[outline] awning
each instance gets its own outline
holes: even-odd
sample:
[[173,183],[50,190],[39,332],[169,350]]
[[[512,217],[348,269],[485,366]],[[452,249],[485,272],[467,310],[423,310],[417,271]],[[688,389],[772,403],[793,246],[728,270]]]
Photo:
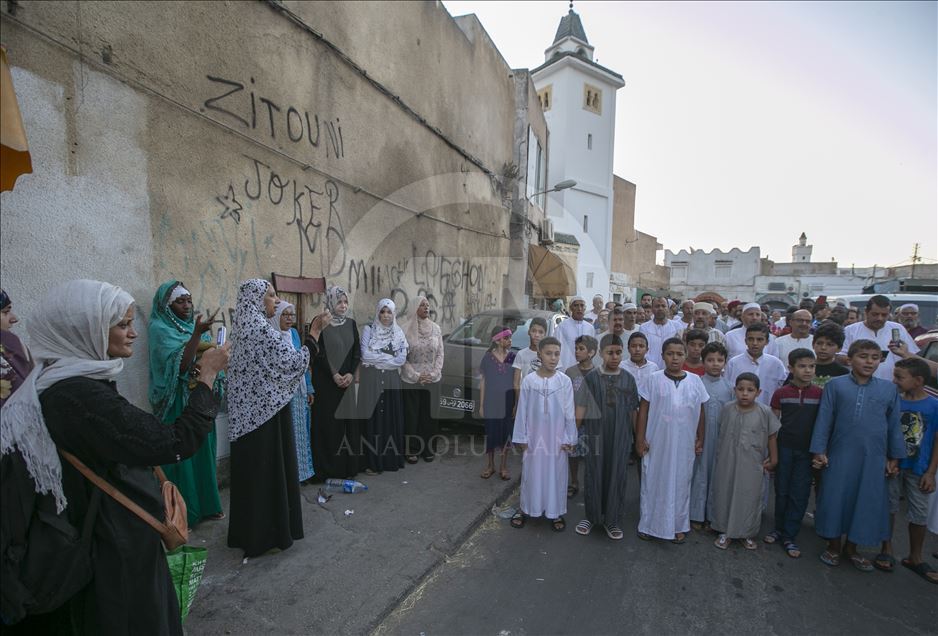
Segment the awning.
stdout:
[[573,269],[558,256],[543,246],[531,244],[528,247],[528,278],[533,282],[534,297],[565,297],[574,295],[576,291],[576,277]]
[[7,61],[5,48],[0,45],[0,191],[11,191],[16,180],[21,174],[32,173],[32,166],[22,119],[13,86],[12,78]]

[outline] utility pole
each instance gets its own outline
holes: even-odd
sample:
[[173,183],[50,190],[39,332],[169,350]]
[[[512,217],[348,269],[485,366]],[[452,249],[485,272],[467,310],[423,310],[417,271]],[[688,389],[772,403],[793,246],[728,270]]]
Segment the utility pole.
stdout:
[[910,278],[915,279],[915,273],[916,263],[922,259],[918,255],[920,244],[915,242],[913,250],[911,270],[911,274]]

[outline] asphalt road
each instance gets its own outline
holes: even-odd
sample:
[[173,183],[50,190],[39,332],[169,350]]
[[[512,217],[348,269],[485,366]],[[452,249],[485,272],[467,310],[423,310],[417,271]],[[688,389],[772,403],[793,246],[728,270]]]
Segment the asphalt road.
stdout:
[[[598,528],[585,538],[572,531],[583,510],[582,495],[571,501],[564,533],[554,533],[545,520],[530,520],[524,529],[512,529],[506,521],[490,515],[458,552],[433,571],[377,628],[376,635],[490,634],[503,636],[531,634],[693,634],[938,634],[938,586],[932,586],[901,566],[894,573],[861,573],[845,562],[835,569],[823,565],[817,557],[824,547],[808,518],[799,540],[804,555],[799,559],[788,558],[778,546],[761,545],[752,553],[734,543],[726,553],[712,546],[714,534],[692,532],[685,545],[640,541],[634,532],[638,519],[638,483],[634,472],[630,474],[630,507],[624,540],[613,543]],[[900,557],[908,545],[903,525],[895,543]],[[931,534],[925,544],[929,554],[938,550],[938,540]],[[762,530],[770,529],[770,516],[765,516]],[[507,504],[517,505],[516,493]]]

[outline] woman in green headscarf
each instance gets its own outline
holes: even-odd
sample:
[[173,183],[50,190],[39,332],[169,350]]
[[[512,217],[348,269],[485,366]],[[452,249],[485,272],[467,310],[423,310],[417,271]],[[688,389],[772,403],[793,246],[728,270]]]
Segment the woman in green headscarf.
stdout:
[[[202,323],[201,315],[193,317],[193,306],[190,292],[178,281],[172,280],[161,285],[154,297],[148,329],[150,375],[150,387],[149,396],[154,415],[169,425],[177,419],[187,404],[191,387],[197,383],[199,370],[197,357],[203,350],[213,347],[210,332],[215,313]],[[216,434],[214,430],[208,434],[202,446],[191,458],[163,467],[168,479],[176,484],[186,501],[189,527],[193,527],[205,518],[216,519],[224,518],[216,480]],[[221,394],[221,373],[214,386],[217,396]]]

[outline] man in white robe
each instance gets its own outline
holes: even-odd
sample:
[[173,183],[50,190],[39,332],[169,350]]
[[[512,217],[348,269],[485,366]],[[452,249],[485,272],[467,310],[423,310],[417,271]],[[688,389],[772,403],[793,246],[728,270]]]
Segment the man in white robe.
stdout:
[[640,331],[648,338],[648,351],[646,355],[647,360],[654,363],[658,369],[664,368],[661,347],[666,339],[677,336],[684,326],[680,320],[673,320],[669,318],[668,307],[668,299],[661,297],[656,297],[652,302],[653,319],[641,324]]
[[581,297],[575,295],[570,302],[570,317],[562,321],[556,330],[555,335],[561,344],[560,361],[559,369],[564,370],[576,364],[575,353],[575,339],[583,334],[595,337],[595,330],[592,324],[584,319],[586,308],[585,300]]
[[874,376],[892,382],[895,363],[901,358],[889,350],[889,345],[893,338],[894,331],[898,336],[898,340],[905,343],[910,354],[917,354],[920,349],[902,324],[887,320],[890,310],[890,303],[888,297],[880,295],[874,295],[867,302],[864,321],[851,324],[844,329],[845,338],[843,347],[838,357],[838,361],[845,365],[850,346],[855,340],[868,339],[877,342],[884,354],[884,359],[875,371]]
[[[746,328],[751,325],[762,321],[763,314],[759,303],[747,303],[743,308],[741,315],[741,326],[729,330],[725,335],[725,345],[728,351],[728,356],[730,359],[746,352],[747,348],[745,339],[746,333]],[[777,355],[777,350],[775,342],[775,336],[770,334],[769,342],[764,352],[773,355]]]

